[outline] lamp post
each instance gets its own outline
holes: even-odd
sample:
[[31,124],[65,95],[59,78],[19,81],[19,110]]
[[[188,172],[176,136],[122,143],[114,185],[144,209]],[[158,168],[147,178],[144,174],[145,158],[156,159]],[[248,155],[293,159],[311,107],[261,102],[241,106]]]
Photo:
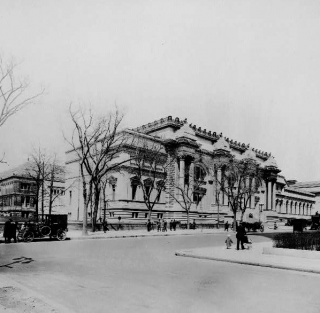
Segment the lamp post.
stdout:
[[259,223],[260,221],[260,217],[261,213],[263,210],[263,205],[265,204],[261,203],[259,205]]

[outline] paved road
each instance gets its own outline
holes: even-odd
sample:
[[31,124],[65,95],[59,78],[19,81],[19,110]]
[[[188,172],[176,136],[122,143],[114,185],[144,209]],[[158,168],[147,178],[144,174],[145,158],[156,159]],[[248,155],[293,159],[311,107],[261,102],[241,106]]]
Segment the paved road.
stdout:
[[[208,235],[92,240],[83,240],[60,242],[40,242],[28,244],[20,244],[0,245],[1,266],[0,275],[5,275],[47,297],[51,300],[73,312],[81,313],[94,312],[176,312],[222,312],[320,312],[319,288],[320,284],[320,275],[302,273],[218,262],[177,257],[173,254],[176,250],[208,246],[222,246],[226,235]],[[254,238],[255,243],[268,239],[261,237]],[[11,260],[23,257],[30,259]],[[17,262],[7,267],[2,265]]]

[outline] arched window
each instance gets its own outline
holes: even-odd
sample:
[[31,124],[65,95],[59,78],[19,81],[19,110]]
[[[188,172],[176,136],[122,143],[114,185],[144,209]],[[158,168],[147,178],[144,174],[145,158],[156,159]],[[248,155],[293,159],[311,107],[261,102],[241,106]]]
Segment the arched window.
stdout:
[[131,198],[133,201],[134,199],[135,201],[136,197],[137,188],[139,184],[139,178],[137,176],[133,176],[135,177],[130,178],[132,191]]
[[194,179],[198,181],[204,181],[206,174],[206,173],[203,167],[199,165],[196,165],[194,168]]

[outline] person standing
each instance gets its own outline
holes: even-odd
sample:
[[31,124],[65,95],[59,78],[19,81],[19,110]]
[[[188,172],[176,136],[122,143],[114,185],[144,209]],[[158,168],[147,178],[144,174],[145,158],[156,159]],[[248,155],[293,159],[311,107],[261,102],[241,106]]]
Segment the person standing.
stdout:
[[176,219],[174,219],[172,224],[174,232],[175,230],[176,232],[176,223],[178,223],[174,220]]
[[163,232],[167,232],[167,220],[164,220],[163,225]]
[[226,240],[225,241],[227,250],[228,249],[230,249],[232,245],[233,242],[229,234]]
[[102,224],[103,230],[105,234],[107,232],[105,231],[109,231],[108,226],[107,219],[105,219]]
[[150,219],[148,219],[147,224],[147,231],[150,232],[151,231],[152,225]]
[[118,219],[118,230],[121,230],[122,228],[121,220],[121,216],[119,216]]
[[225,231],[228,231],[229,227],[229,223],[230,222],[226,221],[225,226]]
[[17,229],[18,223],[16,222],[11,221],[10,230],[10,236],[9,240],[11,241],[11,237],[13,239],[16,244],[17,242]]
[[241,249],[245,249],[244,245],[245,241],[246,232],[242,222],[241,222],[239,226],[237,227],[236,231],[237,231],[236,235],[237,241],[237,250],[239,250],[239,246],[241,243]]
[[5,239],[5,243],[10,243],[11,241],[11,225],[12,219],[10,219],[6,221],[4,225],[4,229],[3,236]]

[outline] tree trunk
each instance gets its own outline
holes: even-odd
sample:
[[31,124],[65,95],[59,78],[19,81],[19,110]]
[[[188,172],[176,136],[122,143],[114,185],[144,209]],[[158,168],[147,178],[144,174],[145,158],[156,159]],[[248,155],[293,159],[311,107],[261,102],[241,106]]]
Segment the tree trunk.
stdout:
[[236,231],[237,229],[236,230],[237,226],[236,211],[236,210],[232,213],[234,213],[234,225],[233,230]]
[[187,210],[187,229],[190,229],[190,221],[189,214],[189,210]]
[[53,202],[52,197],[53,199],[53,186],[54,176],[53,169],[51,173],[50,186],[49,201],[49,216],[51,216],[52,210],[52,206]]
[[94,189],[95,189],[94,196],[94,204],[92,218],[92,232],[95,232],[96,228],[97,215],[99,207],[100,193],[99,186],[95,186]]
[[86,236],[87,234],[88,236],[87,227],[87,211],[88,201],[87,196],[88,198],[87,192],[87,188],[85,180],[83,178],[83,197],[84,201],[83,216],[83,222],[82,235]]

